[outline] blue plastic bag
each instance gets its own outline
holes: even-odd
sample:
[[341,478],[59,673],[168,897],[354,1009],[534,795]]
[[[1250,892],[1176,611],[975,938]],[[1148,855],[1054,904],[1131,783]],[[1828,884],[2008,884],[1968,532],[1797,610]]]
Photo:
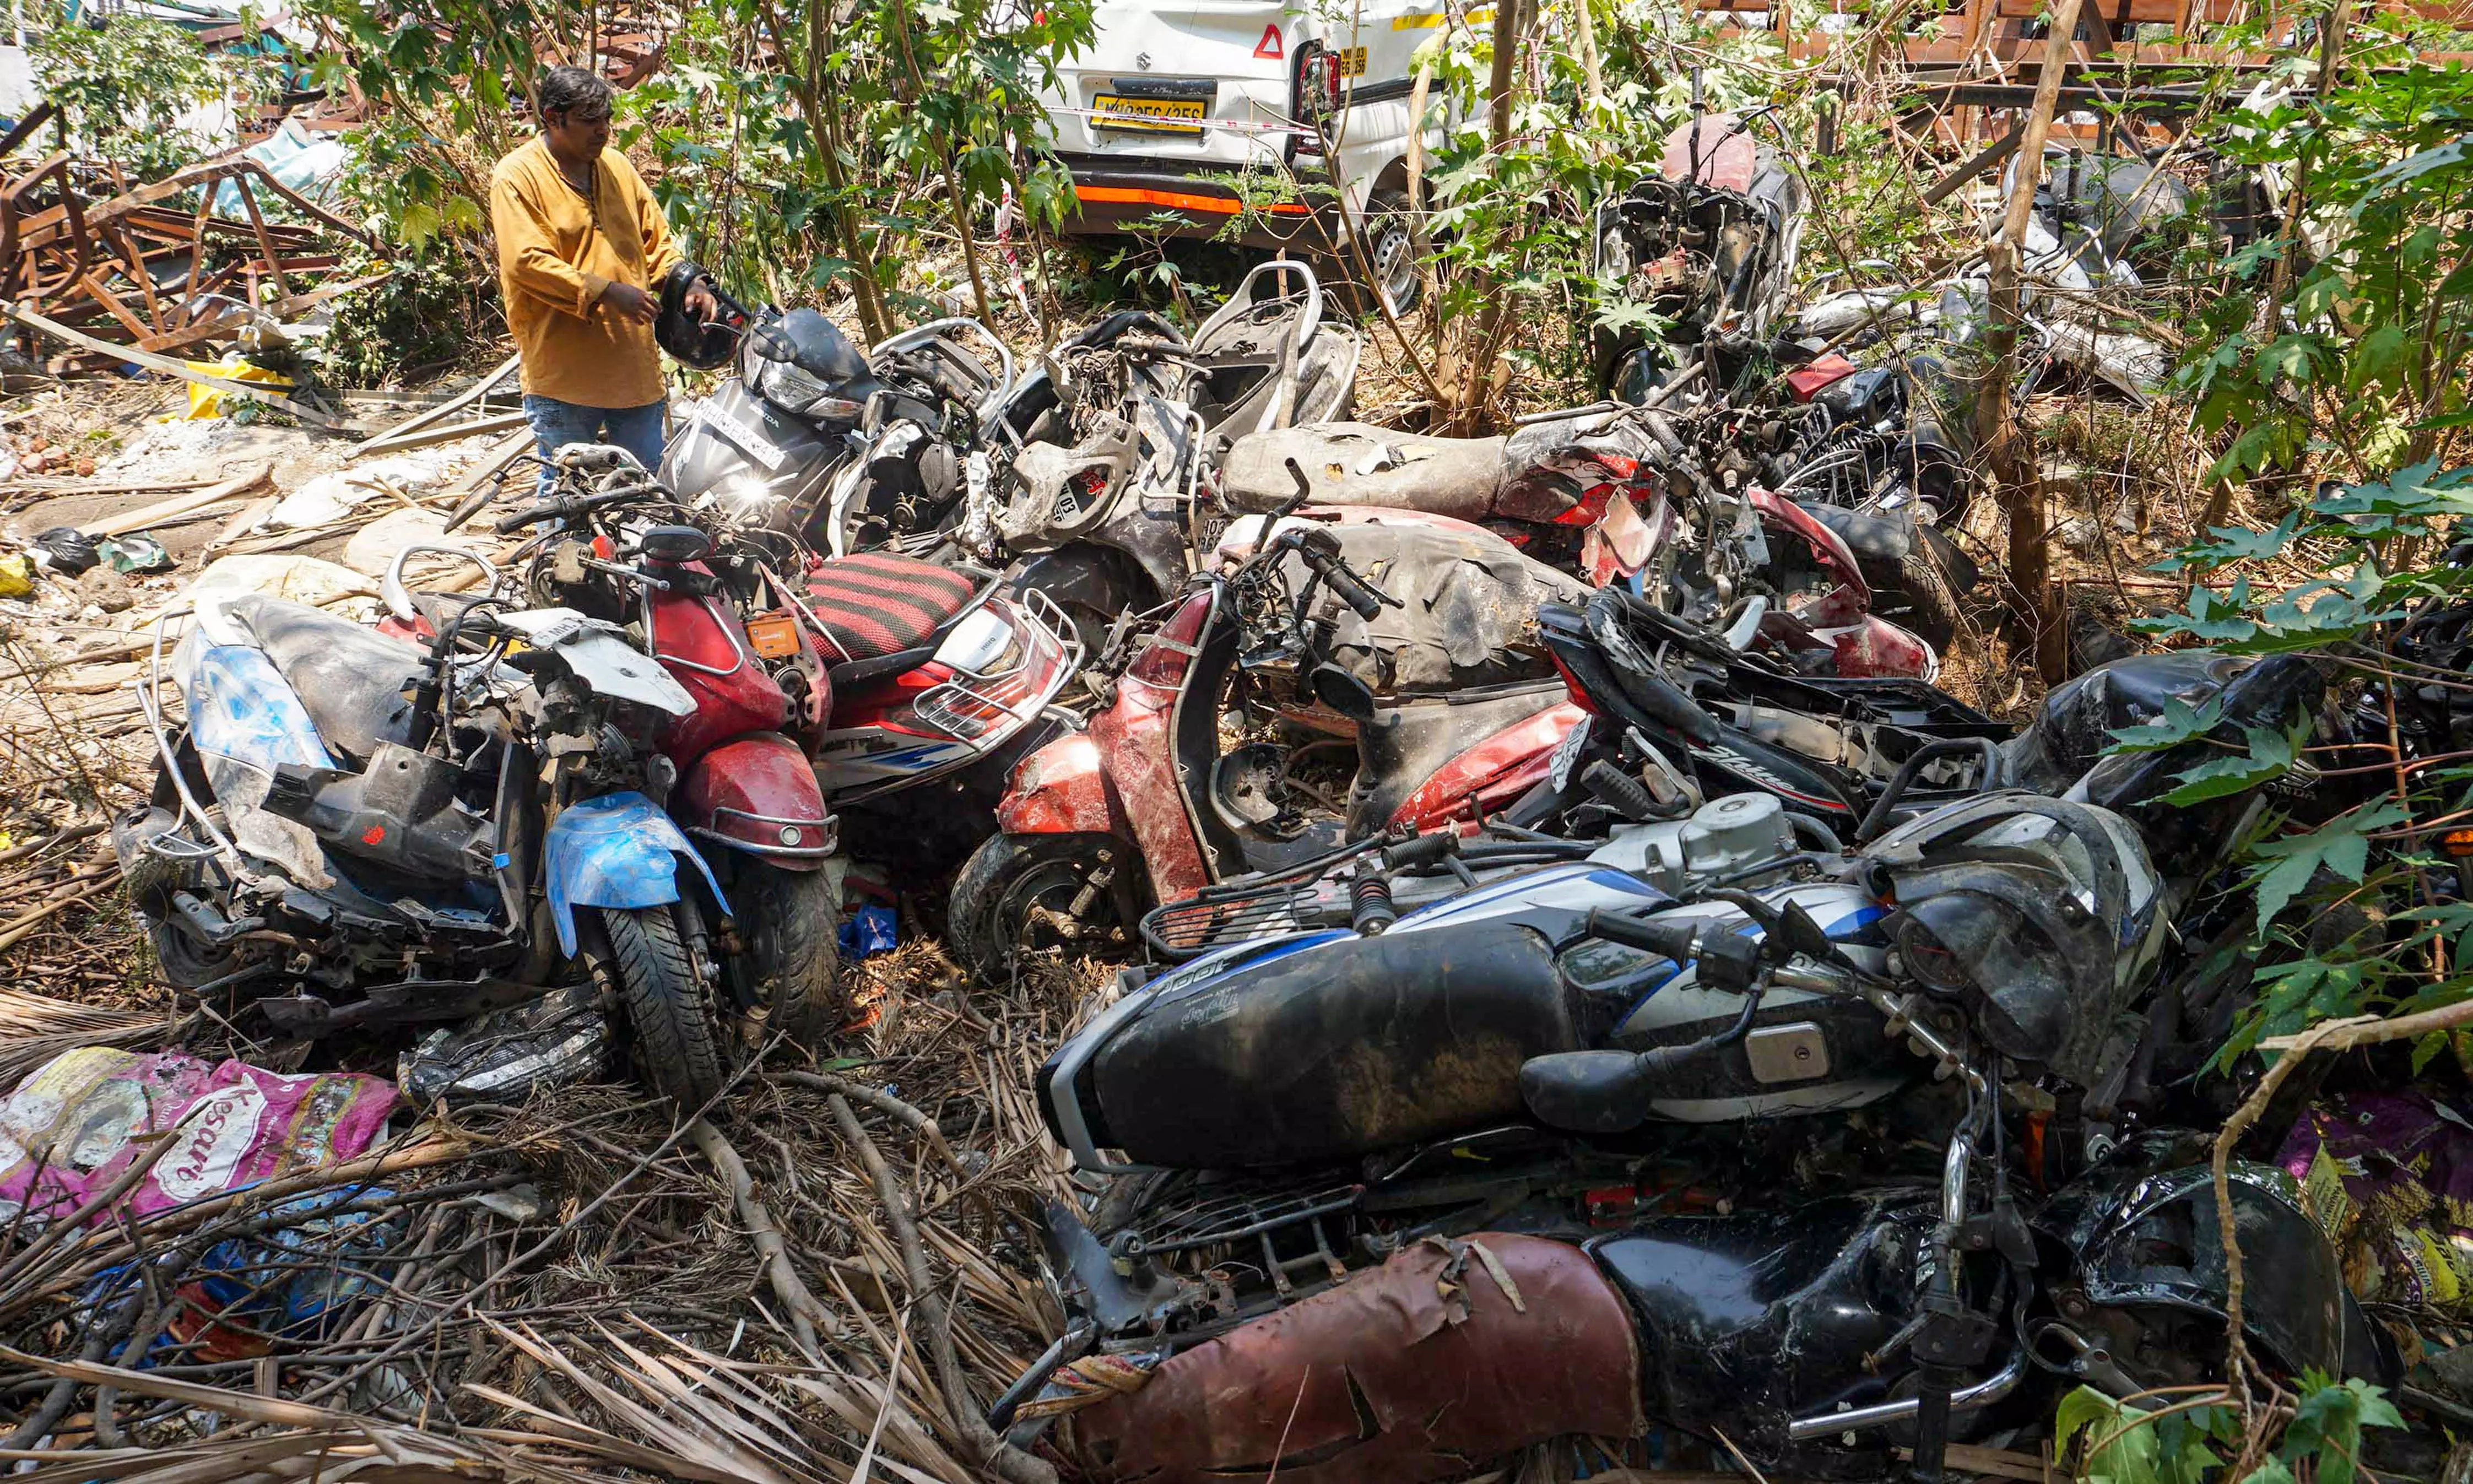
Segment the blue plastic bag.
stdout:
[[839,928],[838,936],[841,954],[845,961],[854,961],[893,951],[899,945],[898,917],[894,910],[882,907],[866,907],[858,910]]

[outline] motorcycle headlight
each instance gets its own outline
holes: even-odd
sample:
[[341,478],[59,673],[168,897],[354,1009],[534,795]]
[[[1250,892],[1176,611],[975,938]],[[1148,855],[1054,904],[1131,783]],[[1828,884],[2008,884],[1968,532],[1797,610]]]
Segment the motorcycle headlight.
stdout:
[[755,382],[755,389],[758,396],[771,405],[793,415],[805,415],[811,407],[829,396],[831,389],[819,378],[791,362],[769,360],[762,362]]

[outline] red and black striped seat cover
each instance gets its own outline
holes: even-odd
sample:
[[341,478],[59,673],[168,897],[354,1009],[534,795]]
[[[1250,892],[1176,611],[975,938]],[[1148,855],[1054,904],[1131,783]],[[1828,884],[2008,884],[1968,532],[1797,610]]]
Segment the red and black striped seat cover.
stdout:
[[890,555],[863,554],[818,562],[807,574],[807,605],[846,654],[822,656],[828,662],[876,658],[924,645],[938,629],[965,608],[976,588],[970,578],[932,563]]

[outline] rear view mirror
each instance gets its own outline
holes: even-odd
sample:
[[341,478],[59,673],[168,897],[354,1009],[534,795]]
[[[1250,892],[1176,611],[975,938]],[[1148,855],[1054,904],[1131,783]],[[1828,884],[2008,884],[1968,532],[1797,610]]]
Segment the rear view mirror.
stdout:
[[661,525],[649,528],[639,538],[638,548],[645,556],[657,562],[674,564],[697,561],[708,554],[711,548],[710,539],[699,528],[688,525]]
[[1370,687],[1355,674],[1336,664],[1326,661],[1315,666],[1310,675],[1311,685],[1317,700],[1333,711],[1353,721],[1363,723],[1371,721],[1376,713],[1376,699]]

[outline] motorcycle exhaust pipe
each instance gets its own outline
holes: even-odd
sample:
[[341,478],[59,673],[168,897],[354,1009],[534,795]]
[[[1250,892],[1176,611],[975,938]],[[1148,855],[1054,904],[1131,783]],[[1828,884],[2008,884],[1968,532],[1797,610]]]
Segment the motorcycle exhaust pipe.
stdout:
[[[1815,1442],[1848,1432],[1860,1432],[1915,1420],[1921,1412],[1922,1399],[1911,1397],[1869,1406],[1790,1420],[1788,1432],[1790,1442]],[[1987,1406],[2007,1397],[2023,1377],[2027,1357],[2022,1350],[2014,1352],[2000,1372],[1952,1393],[1947,1407],[1952,1415]]]

